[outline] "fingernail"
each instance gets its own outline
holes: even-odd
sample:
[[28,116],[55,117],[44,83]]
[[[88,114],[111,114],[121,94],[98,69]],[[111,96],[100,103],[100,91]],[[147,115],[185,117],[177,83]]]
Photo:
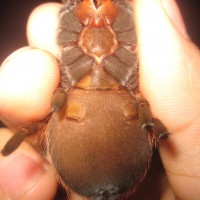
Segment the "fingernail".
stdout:
[[0,161],[0,185],[1,189],[6,196],[6,198],[16,199],[20,199],[20,195],[21,196],[34,186],[39,178],[43,175],[46,170],[46,166],[43,164],[38,163],[30,157],[22,153],[16,153],[4,158]]
[[174,1],[176,0],[162,0],[162,4],[167,14],[173,22],[174,23],[176,27],[179,31],[184,37],[189,38],[189,36],[186,29],[185,24],[183,19],[179,8],[176,2]]

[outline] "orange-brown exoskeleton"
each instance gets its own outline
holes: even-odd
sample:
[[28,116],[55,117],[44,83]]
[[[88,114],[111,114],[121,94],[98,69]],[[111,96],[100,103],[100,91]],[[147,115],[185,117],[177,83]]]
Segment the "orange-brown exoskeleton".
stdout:
[[[136,37],[135,28],[133,20],[133,13],[132,2],[128,0],[63,0],[64,5],[60,11],[60,24],[58,30],[58,45],[63,49],[60,57],[61,79],[60,87],[55,93],[52,99],[52,108],[54,112],[49,122],[49,126],[46,136],[47,151],[52,165],[55,169],[62,184],[77,193],[95,200],[115,200],[120,198],[122,194],[132,188],[134,189],[144,176],[151,158],[154,139],[166,139],[168,134],[162,124],[157,120],[153,120],[147,101],[144,100],[140,94],[138,86],[138,68],[139,64],[136,51]],[[7,155],[14,151],[21,142],[27,135],[34,131],[34,127],[30,126],[20,131],[11,138],[2,151],[2,155]]]

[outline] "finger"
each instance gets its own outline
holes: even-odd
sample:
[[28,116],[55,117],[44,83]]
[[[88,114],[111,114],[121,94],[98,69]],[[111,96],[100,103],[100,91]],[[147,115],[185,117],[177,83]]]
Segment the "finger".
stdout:
[[57,60],[48,53],[44,51],[30,48],[30,47],[20,49],[7,58],[0,69],[0,116],[2,120],[12,127],[16,127],[34,121],[42,120],[47,114],[50,110],[50,103],[52,95],[55,89],[59,83],[59,70]]
[[179,32],[186,38],[189,38],[189,36],[186,29],[184,22],[179,9],[175,1],[173,0],[162,0],[162,4],[165,10],[171,21],[176,27]]
[[30,47],[31,45],[40,49],[46,50],[50,52],[56,57],[59,53],[59,49],[56,42],[56,34],[58,26],[58,19],[59,9],[61,8],[62,4],[56,3],[45,3],[35,8],[32,12],[28,20],[27,27],[27,36]]
[[[143,0],[138,2],[136,9],[138,13],[137,23],[138,31],[138,44],[139,50],[141,77],[140,82],[141,89],[145,97],[147,98],[151,105],[153,113],[161,119],[169,127],[170,131],[175,132],[179,129],[183,129],[183,123],[187,126],[199,115],[200,109],[198,105],[200,100],[199,89],[199,79],[198,74],[200,73],[199,64],[199,50],[188,40],[184,38],[174,26],[161,5],[160,1],[156,0],[151,0],[149,1]],[[174,127],[174,121],[178,122]],[[181,117],[177,118],[178,112]]]
[[169,140],[160,147],[160,152],[163,163],[167,173],[170,184],[177,197],[181,199],[195,199],[195,195],[199,195],[200,187],[200,172],[199,168],[200,162],[199,151],[200,153],[199,139],[200,109],[199,105],[200,99],[200,54],[198,48],[187,38],[180,31],[164,9],[160,0],[139,0],[135,2],[137,28],[140,65],[140,84],[142,93],[149,102],[154,115],[159,118],[166,126],[171,134]]
[[[55,195],[57,188],[57,182],[53,173],[45,160],[41,157],[27,144],[23,144],[21,148],[17,149],[16,152],[7,157],[0,156],[0,199],[8,199],[25,200],[29,199],[30,200],[48,200],[52,199]],[[6,142],[11,136],[11,132],[7,129],[0,129],[0,150],[4,146]]]

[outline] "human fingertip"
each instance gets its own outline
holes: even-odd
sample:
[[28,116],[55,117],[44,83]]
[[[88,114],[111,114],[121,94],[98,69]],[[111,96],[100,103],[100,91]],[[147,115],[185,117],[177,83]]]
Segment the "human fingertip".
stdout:
[[60,71],[58,65],[57,59],[47,52],[39,49],[26,47],[18,50],[9,57],[3,64],[0,71],[0,115],[4,122],[11,121],[15,124],[19,122],[26,122],[42,120],[46,116],[50,110],[50,103],[51,97],[55,89],[59,83]]
[[56,34],[58,26],[58,15],[61,4],[59,3],[45,3],[40,5],[34,9],[29,17],[27,25],[27,37],[29,45],[41,49],[51,52],[53,55],[57,57],[59,55],[60,51],[57,45],[56,38]]

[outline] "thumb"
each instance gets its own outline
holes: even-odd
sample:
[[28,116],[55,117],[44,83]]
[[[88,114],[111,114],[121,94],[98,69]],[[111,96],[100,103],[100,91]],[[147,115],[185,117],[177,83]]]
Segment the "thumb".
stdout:
[[[154,116],[160,119],[165,125],[170,133],[169,140],[159,148],[162,160],[171,186],[177,197],[181,199],[195,199],[195,195],[199,195],[200,187],[200,172],[199,168],[200,162],[200,155],[199,157],[200,148],[199,144],[200,138],[199,134],[200,118],[200,108],[199,104],[200,100],[200,53],[198,48],[189,40],[183,27],[180,20],[180,16],[178,17],[177,9],[173,12],[168,9],[171,2],[175,5],[175,1],[147,0],[135,0],[137,36],[138,34],[138,42],[140,65],[140,87],[144,97],[149,101]],[[168,7],[165,5],[168,1]]]
[[[140,62],[140,85],[142,93],[150,103],[154,115],[159,117],[168,127],[170,132],[176,132],[184,128],[183,125],[187,126],[198,116],[200,109],[198,105],[200,98],[198,86],[200,82],[199,76],[200,72],[199,63],[200,63],[199,52],[198,48],[188,39],[183,36],[166,13],[165,9],[164,9],[160,0],[142,0],[140,1],[136,1],[136,14],[138,34],[138,43]],[[178,123],[175,125],[174,120]],[[177,113],[180,116],[177,118]]]

